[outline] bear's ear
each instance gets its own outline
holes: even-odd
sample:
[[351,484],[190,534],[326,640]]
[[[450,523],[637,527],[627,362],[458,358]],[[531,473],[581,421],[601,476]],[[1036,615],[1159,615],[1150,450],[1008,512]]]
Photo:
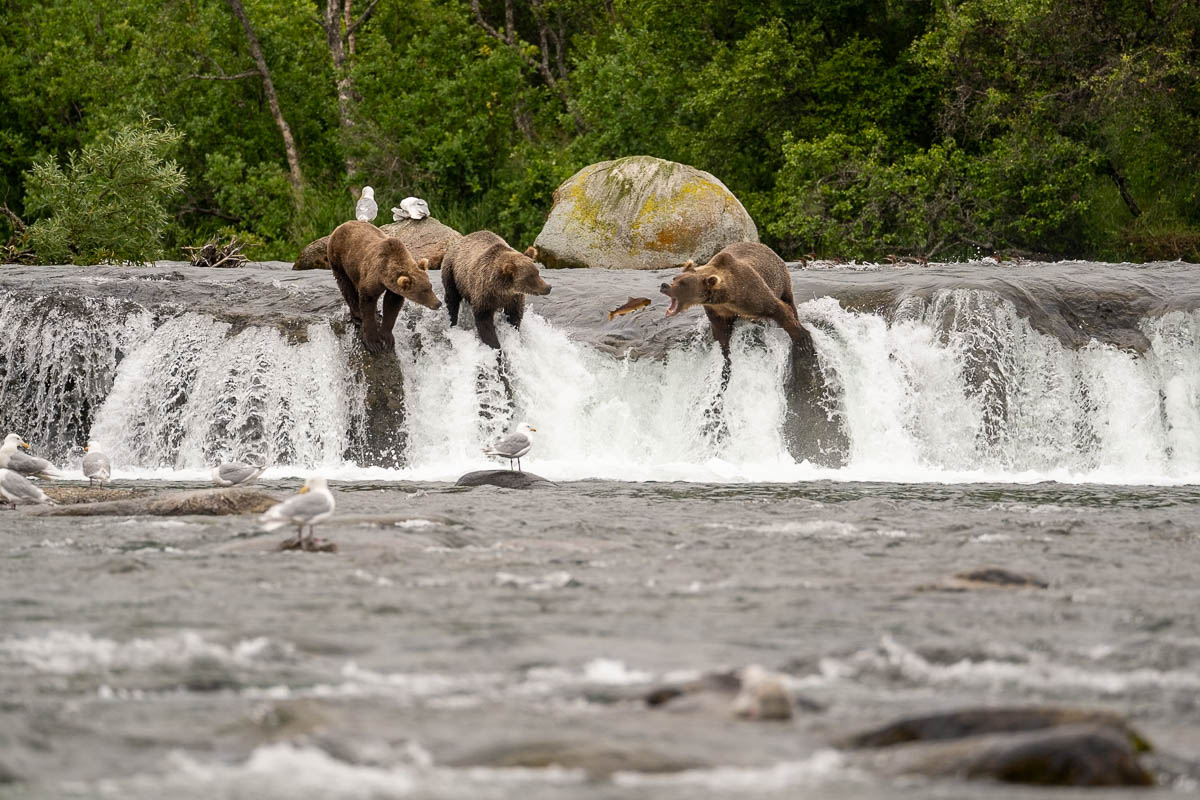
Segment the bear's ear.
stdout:
[[536,246],[530,245],[524,252],[525,256],[526,256],[532,260],[537,261],[538,259],[538,250]]
[[429,260],[426,258],[421,258],[417,263],[417,268],[423,271],[427,271],[429,267]]
[[704,283],[707,289],[711,289],[715,288],[721,283],[721,277],[717,275],[709,275],[704,278]]
[[516,273],[517,265],[515,261],[511,260],[506,260],[500,268],[501,275],[506,278],[513,278]]
[[396,279],[396,283],[397,287],[403,291],[409,290],[411,285],[411,279],[406,276],[401,276]]
[[682,265],[682,272],[690,272],[695,271],[696,267],[695,261],[690,259]]

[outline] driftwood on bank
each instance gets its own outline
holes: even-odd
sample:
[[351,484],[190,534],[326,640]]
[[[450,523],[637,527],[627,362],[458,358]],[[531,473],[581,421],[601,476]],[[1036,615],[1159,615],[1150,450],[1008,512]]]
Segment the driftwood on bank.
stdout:
[[223,244],[214,236],[202,246],[186,246],[182,248],[187,255],[192,266],[216,268],[235,268],[244,265],[248,260],[241,252],[245,244],[232,237],[228,243]]

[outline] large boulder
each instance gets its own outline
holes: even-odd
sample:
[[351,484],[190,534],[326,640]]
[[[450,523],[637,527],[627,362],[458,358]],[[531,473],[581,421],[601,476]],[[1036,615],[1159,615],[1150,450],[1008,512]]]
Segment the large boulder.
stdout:
[[[430,216],[419,220],[405,219],[382,225],[378,228],[389,236],[401,239],[414,260],[429,259],[429,269],[438,269],[450,243],[463,235]],[[327,246],[329,237],[325,236],[314,241],[305,247],[293,265],[293,270],[329,269]]]
[[756,225],[737,198],[713,175],[686,165],[647,156],[634,156],[587,166],[562,184],[554,193],[549,217],[535,242],[539,260],[548,267],[590,267],[612,269],[660,269],[676,267],[690,259],[702,264],[731,242],[759,241]]

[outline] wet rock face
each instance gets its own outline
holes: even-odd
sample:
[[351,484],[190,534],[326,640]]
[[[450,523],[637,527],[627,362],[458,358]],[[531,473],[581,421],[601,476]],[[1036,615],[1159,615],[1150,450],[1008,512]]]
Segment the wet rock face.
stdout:
[[677,266],[691,259],[703,264],[728,244],[744,241],[758,242],[757,226],[736,197],[713,175],[689,166],[644,155],[593,164],[579,171],[556,190],[549,216],[535,243],[540,261],[549,267],[591,267],[609,269],[659,269]]

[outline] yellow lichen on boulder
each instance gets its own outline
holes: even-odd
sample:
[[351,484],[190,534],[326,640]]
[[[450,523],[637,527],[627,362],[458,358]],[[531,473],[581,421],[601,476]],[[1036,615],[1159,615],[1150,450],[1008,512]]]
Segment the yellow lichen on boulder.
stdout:
[[703,263],[728,244],[741,241],[758,241],[757,227],[736,197],[714,176],[689,166],[646,156],[636,156],[585,166],[556,190],[548,219],[536,241],[540,260],[548,267],[591,267],[617,269],[656,269],[673,267],[690,259]]

